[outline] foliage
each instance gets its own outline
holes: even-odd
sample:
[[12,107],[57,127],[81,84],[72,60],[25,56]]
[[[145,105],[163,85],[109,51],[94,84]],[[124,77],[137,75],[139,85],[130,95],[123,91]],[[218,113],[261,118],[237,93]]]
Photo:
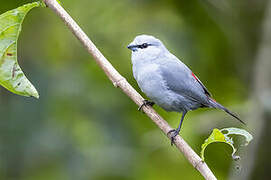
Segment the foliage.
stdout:
[[204,162],[204,152],[206,148],[209,144],[214,143],[220,142],[225,143],[231,146],[233,152],[232,153],[232,157],[234,160],[238,160],[240,157],[235,155],[235,154],[237,150],[235,146],[233,145],[235,144],[233,140],[230,136],[233,135],[240,135],[244,137],[245,139],[245,144],[244,144],[246,147],[253,138],[252,135],[245,130],[244,129],[234,128],[226,128],[219,130],[215,128],[212,132],[211,134],[205,141],[202,145],[201,148],[202,148],[201,153],[201,157]]
[[19,95],[28,96],[33,96],[37,98],[39,97],[37,90],[35,88],[26,77],[18,64],[17,57],[17,43],[18,39],[22,26],[23,21],[26,15],[32,8],[36,7],[40,7],[42,4],[39,2],[35,2],[33,3],[27,4],[12,10],[0,15],[0,84],[12,92]]
[[[93,179],[98,180],[117,179],[122,180],[139,179],[158,180],[183,178],[188,179],[200,179],[201,177],[189,163],[171,146],[169,141],[148,119],[144,114],[138,112],[136,106],[117,89],[113,87],[109,81],[87,53],[54,13],[44,7],[37,11],[31,11],[25,20],[18,44],[18,56],[22,67],[38,90],[41,96],[39,100],[10,95],[4,88],[0,88],[0,148],[1,154],[0,179]],[[246,121],[252,104],[248,99],[251,92],[252,71],[258,46],[264,7],[262,2],[230,1],[217,2],[219,1],[139,0],[92,0],[62,0],[63,6],[86,32],[101,51],[129,82],[139,90],[132,76],[130,54],[126,47],[137,34],[151,34],[162,40],[173,54],[180,58],[193,70],[212,93],[216,100],[238,114]],[[188,113],[180,134],[198,153],[204,139],[213,128],[239,126],[238,122],[220,111],[203,109]],[[219,179],[228,179],[232,161],[228,156],[214,148],[208,148],[206,156],[210,151],[212,155],[206,158],[207,163]],[[8,0],[0,3],[0,14],[34,0]],[[174,128],[179,122],[180,114],[168,113],[155,106],[159,112]],[[257,174],[265,179],[271,177],[264,174]],[[265,152],[262,157],[268,157],[268,147]],[[271,143],[265,142],[266,148]],[[255,168],[262,169],[262,165]]]

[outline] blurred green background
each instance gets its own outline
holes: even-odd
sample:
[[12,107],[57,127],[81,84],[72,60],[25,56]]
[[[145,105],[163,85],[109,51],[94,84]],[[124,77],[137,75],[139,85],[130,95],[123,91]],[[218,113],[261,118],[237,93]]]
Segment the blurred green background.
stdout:
[[[168,139],[144,114],[137,111],[137,106],[118,89],[114,87],[83,47],[62,22],[49,8],[39,8],[31,11],[26,17],[18,44],[19,62],[26,75],[39,91],[40,99],[21,97],[13,94],[0,87],[0,179],[15,180],[71,179],[118,180],[133,180],[203,179],[175,147],[171,147]],[[230,146],[222,144],[213,144],[206,149],[206,161],[218,179],[271,179],[270,138],[271,100],[270,85],[271,15],[271,2],[264,0],[186,0],[91,0],[62,0],[62,5],[79,24],[101,51],[121,74],[139,91],[138,87],[132,75],[130,53],[126,47],[137,34],[151,34],[162,40],[169,50],[187,64],[208,88],[216,100],[238,114],[248,125],[246,129],[253,134],[254,140],[249,146],[240,150],[241,160],[233,163]],[[198,154],[200,151],[200,146],[214,128],[241,127],[241,124],[220,110],[203,109],[191,112],[186,116],[181,133],[183,137]],[[31,1],[8,0],[0,2],[0,14]],[[155,105],[156,110],[175,128],[179,122],[180,114],[166,112]]]

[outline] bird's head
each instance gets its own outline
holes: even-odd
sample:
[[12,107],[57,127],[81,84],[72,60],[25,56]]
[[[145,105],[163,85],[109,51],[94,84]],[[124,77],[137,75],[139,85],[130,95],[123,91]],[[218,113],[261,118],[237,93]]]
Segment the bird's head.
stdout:
[[156,58],[158,56],[162,53],[166,51],[167,51],[165,47],[162,42],[158,39],[152,36],[148,35],[138,35],[140,36],[136,36],[135,39],[126,47],[132,51],[132,56],[136,57],[152,59],[152,58]]

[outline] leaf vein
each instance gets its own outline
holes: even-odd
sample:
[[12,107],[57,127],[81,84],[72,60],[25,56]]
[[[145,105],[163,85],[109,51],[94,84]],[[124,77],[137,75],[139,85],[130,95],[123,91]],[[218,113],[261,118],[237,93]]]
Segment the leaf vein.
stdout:
[[20,26],[20,23],[15,23],[13,24],[12,24],[8,26],[7,26],[1,31],[0,29],[0,35],[5,31],[10,28],[15,26],[18,25]]

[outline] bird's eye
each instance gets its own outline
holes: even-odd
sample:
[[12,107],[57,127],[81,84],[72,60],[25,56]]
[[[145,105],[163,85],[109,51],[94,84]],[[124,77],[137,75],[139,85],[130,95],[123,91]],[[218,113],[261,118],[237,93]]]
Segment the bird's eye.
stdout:
[[147,48],[148,46],[148,44],[147,43],[143,43],[142,46],[142,48]]

